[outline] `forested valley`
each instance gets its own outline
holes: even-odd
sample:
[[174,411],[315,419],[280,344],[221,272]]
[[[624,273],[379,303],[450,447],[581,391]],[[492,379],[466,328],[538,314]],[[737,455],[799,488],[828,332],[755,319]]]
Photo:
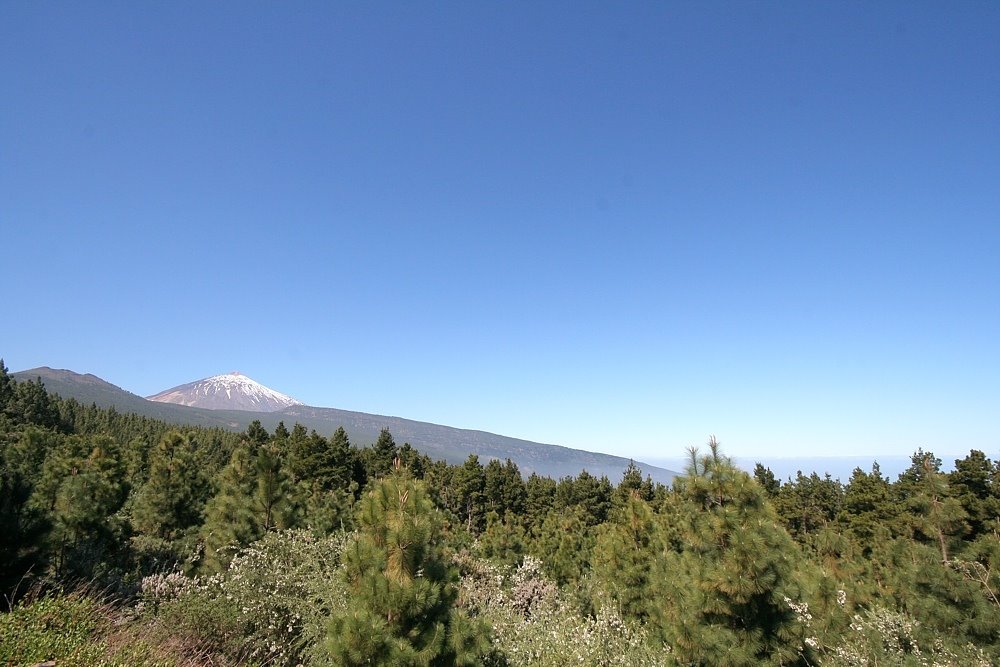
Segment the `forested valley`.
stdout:
[[176,426],[52,396],[40,382],[15,382],[0,364],[0,665],[59,665],[491,665],[993,665],[1000,660],[1000,466],[975,448],[947,473],[932,452],[915,452],[910,468],[891,481],[877,467],[856,470],[846,483],[812,473],[781,481],[760,464],[751,475],[734,466],[713,437],[700,451],[692,449],[688,469],[669,487],[653,483],[630,466],[617,481],[582,473],[558,480],[533,475],[524,480],[515,463],[471,457],[460,466],[434,461],[384,431],[374,444],[350,443],[343,429],[323,435],[294,424],[268,432],[255,422],[243,433]]

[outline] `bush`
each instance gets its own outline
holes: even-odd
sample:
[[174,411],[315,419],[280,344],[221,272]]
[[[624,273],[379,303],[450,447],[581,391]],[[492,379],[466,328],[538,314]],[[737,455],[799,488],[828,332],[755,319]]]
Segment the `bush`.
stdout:
[[143,613],[156,619],[160,627],[176,636],[185,636],[202,651],[226,657],[235,662],[251,661],[274,665],[296,665],[307,659],[313,647],[325,634],[327,620],[332,611],[343,609],[345,605],[339,566],[340,555],[347,536],[341,535],[319,538],[306,530],[290,530],[271,533],[237,553],[224,573],[205,578],[191,578],[179,573],[146,577],[142,583],[142,597],[138,608]]
[[982,651],[971,645],[960,647],[951,647],[941,638],[936,639],[931,646],[921,646],[915,635],[919,622],[902,613],[883,608],[875,608],[854,616],[848,633],[841,644],[831,649],[823,665],[833,667],[874,667],[878,665],[925,667],[988,667],[993,664]]
[[178,664],[171,656],[162,654],[157,647],[137,637],[137,630],[110,605],[83,593],[41,597],[18,605],[7,614],[0,615],[0,665],[31,665],[54,659],[60,667],[121,667],[136,665],[171,667]]
[[462,556],[459,563],[465,573],[461,581],[459,604],[468,608],[471,615],[478,616],[492,625],[494,650],[491,660],[493,665],[508,667],[553,667],[570,664],[592,667],[628,666],[641,667],[666,664],[670,659],[670,649],[650,640],[643,628],[625,622],[620,614],[610,606],[599,607],[593,616],[583,614],[563,597],[556,585],[542,574],[540,560],[527,556],[520,567],[512,568]]

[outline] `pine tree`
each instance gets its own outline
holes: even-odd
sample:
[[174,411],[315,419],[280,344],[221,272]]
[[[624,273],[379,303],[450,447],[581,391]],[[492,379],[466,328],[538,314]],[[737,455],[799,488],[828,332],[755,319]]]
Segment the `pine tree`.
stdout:
[[399,448],[398,457],[401,466],[408,469],[415,479],[423,479],[433,463],[428,455],[421,454],[407,442],[403,442],[405,443]]
[[201,523],[203,509],[206,501],[207,483],[195,459],[190,439],[180,432],[173,431],[164,435],[150,456],[150,478],[137,493],[132,515],[132,522],[139,533],[167,540],[176,539],[182,531]]
[[270,446],[260,444],[255,455],[244,445],[236,449],[229,463],[220,475],[217,494],[206,505],[206,520],[202,530],[205,547],[205,567],[213,572],[225,569],[236,549],[262,537],[266,532],[293,526],[296,506],[292,499],[293,488],[283,468],[280,454]]
[[885,569],[885,598],[920,623],[915,631],[922,644],[931,645],[942,636],[988,649],[994,658],[1000,657],[1000,608],[983,587],[973,574],[949,560],[943,562],[938,545],[933,542],[922,544],[908,539],[900,538],[888,542],[886,547],[888,565]]
[[653,565],[663,550],[662,536],[652,511],[647,502],[641,498],[640,490],[633,490],[631,497],[614,511],[609,522],[603,525],[595,543],[593,561],[593,574],[599,588],[616,603],[624,616],[645,622],[651,613],[650,606],[657,603],[650,589],[650,579]]
[[996,469],[993,463],[982,451],[972,450],[968,456],[955,462],[955,468],[949,475],[949,484],[955,496],[961,504],[967,515],[967,520],[970,528],[968,538],[971,541],[989,532],[1000,520],[1000,491],[994,483]]
[[844,491],[840,482],[831,478],[829,474],[822,478],[814,472],[807,476],[799,471],[794,480],[780,486],[773,495],[769,495],[784,525],[794,537],[803,542],[812,534],[825,528],[832,523],[841,511],[844,500]]
[[[37,505],[30,504],[34,486],[40,475],[46,452],[55,446],[54,442],[63,436],[35,427],[28,427],[15,437],[0,438],[0,595],[12,595],[23,577],[32,571],[41,573],[44,554],[44,537],[48,529],[45,512]],[[2,361],[0,361],[0,374],[2,374]],[[0,426],[4,420],[0,414]]]
[[309,468],[307,462],[312,452],[312,442],[305,426],[299,423],[295,423],[288,437],[288,469],[291,480],[296,484],[309,476]]
[[253,420],[248,427],[244,435],[243,440],[251,454],[254,456],[259,448],[270,441],[270,436],[259,420]]
[[7,409],[7,415],[14,424],[28,424],[55,430],[65,431],[62,424],[57,401],[47,393],[40,377],[33,381],[29,381],[13,383],[13,396],[8,398]]
[[500,518],[510,517],[516,520],[523,521],[526,498],[525,485],[517,465],[508,458],[502,465],[498,459],[493,459],[484,467],[484,500],[487,510],[496,512]]
[[589,569],[594,541],[594,536],[582,507],[575,505],[567,509],[551,513],[538,525],[534,528],[529,550],[545,564],[546,573],[561,585],[579,581]]
[[917,454],[914,458],[912,484],[907,502],[914,528],[920,534],[933,541],[939,550],[942,562],[947,563],[952,549],[967,529],[966,514],[960,502],[950,494],[947,476],[940,472],[940,461],[929,454]]
[[233,453],[229,463],[221,472],[218,482],[218,492],[208,501],[205,511],[206,519],[202,529],[202,536],[205,546],[203,568],[216,573],[227,568],[237,548],[248,544],[261,536],[258,526],[254,520],[249,500],[254,490],[256,479],[253,460],[246,446],[239,446]]
[[568,509],[575,506],[580,508],[582,517],[589,527],[596,526],[606,521],[611,508],[613,489],[607,477],[597,478],[584,469],[576,478],[568,477],[560,480],[556,488],[555,502],[557,507]]
[[470,533],[477,534],[485,527],[484,494],[485,486],[485,472],[483,467],[479,462],[478,455],[470,454],[464,464],[456,469],[452,477],[452,485],[456,496],[457,504],[454,510]]
[[[57,574],[88,578],[102,559],[105,549],[109,546],[111,529],[110,518],[124,503],[126,492],[123,468],[116,443],[105,436],[86,440],[75,436],[69,439],[73,441],[63,456],[51,457],[53,465],[47,472],[52,483],[42,485],[47,490],[52,526],[52,535]],[[89,450],[89,454],[80,454]]]
[[398,448],[391,434],[387,428],[383,428],[378,438],[372,447],[366,451],[368,467],[367,474],[369,478],[376,479],[389,475],[393,469],[394,463],[398,456]]
[[888,481],[882,475],[877,461],[869,474],[859,468],[855,469],[845,489],[842,510],[838,516],[838,521],[856,541],[862,549],[862,553],[867,554],[893,532],[898,530],[899,506],[892,494]]
[[263,447],[256,457],[256,492],[250,497],[259,518],[261,533],[272,531],[280,527],[289,527],[288,516],[290,491],[287,476],[283,470],[279,453],[271,447]]
[[845,535],[828,526],[808,536],[806,547],[811,557],[806,565],[803,579],[809,591],[810,611],[813,617],[812,628],[824,644],[831,645],[839,642],[848,630],[855,610],[873,604],[877,592],[872,581],[870,563],[861,557],[857,545]]
[[648,503],[653,499],[654,487],[651,478],[647,476],[644,481],[641,471],[634,461],[630,460],[621,480],[615,490],[614,495],[614,504],[620,507],[628,503],[631,498],[636,497]]
[[280,443],[282,445],[278,448],[283,450],[290,436],[289,432],[285,426],[283,421],[279,421],[271,438],[272,442]]
[[449,568],[443,555],[439,519],[422,483],[412,479],[408,472],[400,470],[378,482],[362,499],[357,513],[358,535],[342,554],[350,598],[346,609],[332,616],[324,649],[335,664],[351,667],[365,665],[409,666],[478,665],[488,648],[485,628],[469,620],[453,606],[456,598],[455,573]]
[[491,459],[484,467],[484,487],[483,492],[485,505],[488,512],[495,512],[499,517],[505,513],[504,494],[504,489],[505,481],[503,473],[503,467],[499,460],[495,459]]
[[731,666],[808,664],[811,649],[804,643],[803,629],[792,606],[804,595],[796,581],[796,567],[802,556],[788,534],[781,528],[761,486],[722,455],[714,436],[709,442],[710,453],[701,458],[694,449],[688,474],[674,481],[683,504],[678,515],[682,537],[679,551],[669,551],[657,563],[652,579],[659,593],[652,597],[663,602],[653,610],[654,621],[681,664]]
[[772,470],[759,462],[757,462],[754,469],[753,476],[772,500],[777,497],[779,491],[782,483],[776,478]]
[[487,513],[486,528],[476,542],[478,549],[477,553],[484,558],[508,565],[519,565],[527,549],[527,534],[515,515],[509,514],[503,519],[495,510]]
[[314,430],[307,436],[302,435],[298,430],[294,430],[290,438],[290,450],[289,467],[292,478],[296,481],[306,481],[315,483],[322,490],[347,489],[352,479],[354,456],[347,434],[343,427],[339,427],[329,439],[323,438]]
[[554,507],[557,484],[552,478],[540,476],[536,473],[532,473],[525,484],[526,499],[525,500],[526,522],[527,526],[539,526],[550,513]]
[[9,417],[9,408],[13,401],[15,393],[15,382],[10,376],[2,358],[0,358],[0,425],[2,425],[6,417]]

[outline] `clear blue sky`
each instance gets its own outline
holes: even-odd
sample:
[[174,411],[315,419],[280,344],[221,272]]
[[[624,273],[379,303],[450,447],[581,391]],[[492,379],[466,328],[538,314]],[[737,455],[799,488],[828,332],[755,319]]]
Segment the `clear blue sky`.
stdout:
[[233,369],[311,404],[389,414],[640,458],[677,455],[715,433],[731,455],[752,456],[984,451],[1000,456],[1000,3],[731,2],[727,3],[21,2],[0,3],[0,219],[2,242],[0,353],[13,371],[46,365],[93,373],[140,395]]

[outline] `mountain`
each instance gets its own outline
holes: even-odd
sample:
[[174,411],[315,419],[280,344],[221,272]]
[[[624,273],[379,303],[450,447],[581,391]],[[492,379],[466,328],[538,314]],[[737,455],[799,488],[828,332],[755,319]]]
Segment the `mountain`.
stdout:
[[41,380],[48,391],[64,398],[72,398],[85,405],[95,404],[103,408],[114,408],[122,413],[134,413],[169,423],[240,430],[248,413],[200,409],[150,401],[91,374],[82,375],[69,370],[40,367],[10,374],[16,381]]
[[148,397],[150,401],[162,402],[215,410],[235,410],[255,412],[272,412],[296,405],[302,405],[299,401],[265,386],[238,372],[218,375],[178,386]]
[[[433,459],[442,459],[452,464],[459,464],[475,453],[485,465],[490,459],[513,460],[525,476],[535,473],[554,478],[578,475],[583,469],[596,476],[606,475],[614,483],[618,482],[629,462],[626,458],[528,441],[481,431],[462,429],[395,417],[297,404],[272,412],[208,409],[147,400],[90,374],[82,375],[71,371],[42,367],[10,374],[18,381],[41,379],[48,390],[65,398],[73,398],[86,405],[94,403],[101,407],[113,407],[122,413],[134,413],[175,424],[221,428],[240,432],[256,419],[270,432],[282,421],[289,429],[296,422],[327,437],[342,425],[355,445],[364,446],[374,442],[382,428],[388,428],[398,444],[406,442]],[[636,461],[636,465],[656,482],[669,484],[677,472]]]

